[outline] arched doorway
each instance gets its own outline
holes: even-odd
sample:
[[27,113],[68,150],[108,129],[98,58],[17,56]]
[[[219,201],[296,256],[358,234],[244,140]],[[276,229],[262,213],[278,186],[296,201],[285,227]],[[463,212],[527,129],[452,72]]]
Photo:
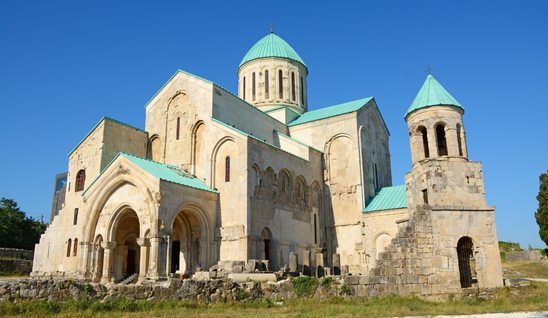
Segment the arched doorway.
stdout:
[[472,283],[476,283],[475,276],[475,262],[473,254],[473,243],[471,237],[462,237],[457,244],[457,250],[459,269],[461,288],[467,288],[472,286]]
[[173,239],[170,258],[170,273],[176,273],[188,275],[192,274],[199,268],[206,265],[204,262],[204,257],[206,251],[203,251],[206,234],[203,231],[202,223],[194,211],[184,210],[177,214],[173,224]]
[[268,261],[269,267],[269,271],[273,266],[272,261],[273,257],[271,256],[276,255],[273,253],[272,244],[272,234],[269,228],[265,227],[262,231],[261,233],[261,237],[263,244],[263,259],[267,261]]
[[139,272],[140,254],[140,248],[137,242],[137,238],[139,238],[140,226],[139,219],[135,211],[130,208],[124,208],[119,214],[113,228],[113,237],[116,244],[114,251],[114,256],[112,260],[112,267],[114,271],[114,277],[117,281],[128,277]]

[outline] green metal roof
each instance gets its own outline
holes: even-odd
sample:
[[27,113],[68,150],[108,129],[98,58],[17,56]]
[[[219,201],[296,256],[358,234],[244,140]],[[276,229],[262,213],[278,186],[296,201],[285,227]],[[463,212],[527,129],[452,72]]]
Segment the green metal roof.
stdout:
[[289,123],[288,126],[293,126],[301,124],[324,119],[337,116],[356,111],[362,107],[370,101],[374,97],[366,97],[368,98],[361,99],[332,106],[319,109],[312,111],[306,112]]
[[119,155],[129,160],[158,179],[194,188],[211,192],[217,192],[207,186],[204,182],[174,166],[164,164],[149,160],[125,153],[120,153]]
[[445,105],[458,107],[464,110],[464,109],[458,102],[455,98],[451,96],[433,76],[429,74],[426,79],[414,100],[406,112],[405,117],[414,111],[422,108],[439,105]]
[[240,63],[239,67],[250,61],[261,58],[276,57],[289,59],[300,63],[306,67],[306,65],[296,51],[284,40],[280,37],[273,33],[271,33],[261,39],[254,45],[251,48],[244,57]]
[[123,157],[127,159],[149,173],[157,179],[178,184],[205,191],[217,193],[219,192],[208,187],[205,183],[174,166],[160,163],[122,152],[119,152],[114,158],[89,185],[82,193],[83,196],[110,166],[116,161],[118,157]]
[[369,201],[364,212],[368,212],[384,210],[398,209],[407,207],[406,185],[397,185],[399,186],[384,187],[377,191],[375,196]]

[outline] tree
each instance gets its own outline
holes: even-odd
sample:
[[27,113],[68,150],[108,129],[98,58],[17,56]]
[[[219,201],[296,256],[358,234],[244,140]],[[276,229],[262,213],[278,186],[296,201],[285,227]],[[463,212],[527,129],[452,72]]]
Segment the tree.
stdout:
[[542,240],[548,245],[548,171],[540,175],[540,181],[539,192],[537,198],[539,206],[535,214],[535,217],[540,229],[539,234]]
[[31,217],[26,217],[25,213],[21,211],[14,200],[3,198],[0,201],[0,247],[27,249],[33,250],[36,243],[38,243],[40,236],[45,230],[47,226],[46,224],[40,221],[36,221]]

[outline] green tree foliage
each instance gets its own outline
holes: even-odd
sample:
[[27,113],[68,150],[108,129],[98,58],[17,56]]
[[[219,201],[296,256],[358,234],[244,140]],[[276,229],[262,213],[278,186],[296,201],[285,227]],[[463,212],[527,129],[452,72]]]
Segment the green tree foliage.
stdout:
[[41,234],[45,231],[47,224],[35,220],[31,217],[27,217],[24,212],[20,210],[15,201],[10,199],[2,198],[0,201],[0,247],[15,248],[33,250],[36,243],[38,243]]
[[539,192],[537,196],[537,201],[538,199],[539,206],[535,214],[536,220],[540,228],[539,234],[542,240],[548,245],[548,173],[543,173],[540,177],[540,183]]

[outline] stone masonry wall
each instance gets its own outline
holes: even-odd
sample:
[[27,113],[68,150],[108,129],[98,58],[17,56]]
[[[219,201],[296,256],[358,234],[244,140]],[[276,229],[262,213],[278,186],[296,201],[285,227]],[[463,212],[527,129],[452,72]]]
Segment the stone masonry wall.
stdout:
[[436,284],[435,270],[433,266],[433,233],[430,212],[423,206],[418,206],[415,212],[411,217],[406,227],[401,229],[386,250],[381,254],[376,267],[371,271],[369,276],[349,276],[345,278],[345,282],[354,289],[355,294],[359,296],[371,296],[381,294],[397,294],[401,295],[416,294],[429,295],[433,293],[432,286]]

